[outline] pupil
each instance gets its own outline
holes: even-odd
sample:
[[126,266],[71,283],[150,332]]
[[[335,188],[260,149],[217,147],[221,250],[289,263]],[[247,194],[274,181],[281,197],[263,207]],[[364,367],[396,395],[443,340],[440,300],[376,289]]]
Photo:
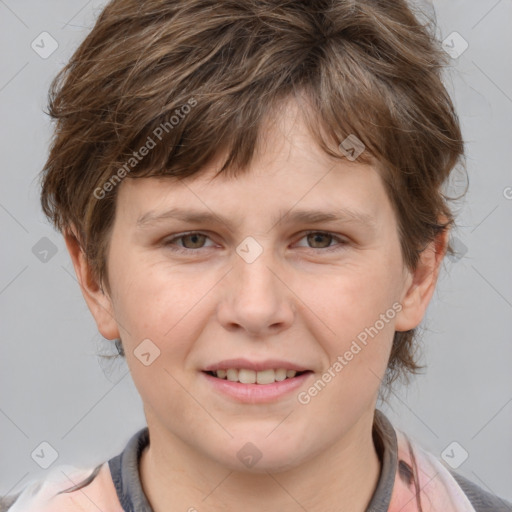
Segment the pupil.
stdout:
[[193,245],[197,244],[200,237],[204,236],[205,235],[191,234],[193,235],[188,235],[185,237],[185,241],[188,237],[191,240]]
[[[313,239],[313,244],[317,242],[318,241],[317,239],[318,237],[322,238],[327,238],[327,239],[331,238],[330,235],[325,234],[321,233],[315,233],[308,236],[312,237],[310,238],[310,242],[312,238]],[[330,243],[327,243],[327,247],[329,244]]]

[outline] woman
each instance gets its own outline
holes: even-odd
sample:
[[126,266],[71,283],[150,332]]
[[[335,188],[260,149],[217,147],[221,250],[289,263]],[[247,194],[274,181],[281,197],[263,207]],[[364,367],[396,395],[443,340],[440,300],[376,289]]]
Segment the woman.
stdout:
[[101,13],[96,25],[53,84],[49,112],[57,122],[54,141],[42,175],[42,209],[64,236],[83,294],[102,336],[116,342],[142,398],[148,426],[135,434],[121,454],[92,469],[59,468],[15,497],[8,511],[75,511],[260,510],[441,511],[512,510],[512,506],[452,471],[394,427],[376,407],[377,398],[401,376],[416,372],[415,329],[423,318],[435,288],[454,218],[440,188],[465,153],[458,121],[441,76],[447,56],[404,1],[277,1],[113,0]]

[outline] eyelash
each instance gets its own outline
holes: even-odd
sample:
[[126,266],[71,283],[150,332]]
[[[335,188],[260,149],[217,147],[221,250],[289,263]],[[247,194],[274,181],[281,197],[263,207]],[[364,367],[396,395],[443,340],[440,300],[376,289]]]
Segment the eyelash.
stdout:
[[[189,255],[192,253],[198,252],[205,247],[194,249],[183,248],[173,244],[175,241],[191,235],[202,235],[210,239],[210,237],[205,233],[194,231],[182,233],[163,241],[164,246],[174,252],[182,254],[188,253]],[[348,243],[347,241],[338,236],[333,233],[324,231],[308,231],[303,234],[299,241],[311,234],[318,234],[332,236],[333,241],[338,241],[338,244],[327,248],[306,248],[314,251],[331,252],[342,250]]]

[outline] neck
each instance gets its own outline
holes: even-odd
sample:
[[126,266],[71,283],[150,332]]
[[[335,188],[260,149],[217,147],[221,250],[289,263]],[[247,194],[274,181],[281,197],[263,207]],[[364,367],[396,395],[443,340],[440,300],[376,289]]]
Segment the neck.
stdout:
[[372,437],[373,413],[364,419],[364,425],[359,423],[341,440],[313,458],[292,469],[282,472],[253,473],[233,471],[199,454],[176,438],[151,429],[150,444],[142,453],[139,466],[142,487],[155,512],[167,512],[171,509],[192,511],[221,510],[228,512],[239,511],[241,507],[248,512],[259,512],[263,510],[279,510],[283,512],[295,512],[301,509],[311,512],[331,511],[342,509],[357,512],[365,512],[379,480],[381,465]]

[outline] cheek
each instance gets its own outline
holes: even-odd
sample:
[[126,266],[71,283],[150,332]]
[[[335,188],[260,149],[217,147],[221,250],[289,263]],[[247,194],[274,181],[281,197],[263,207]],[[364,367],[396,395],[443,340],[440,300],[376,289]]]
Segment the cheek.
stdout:
[[[376,398],[388,364],[394,333],[394,322],[399,304],[395,303],[385,280],[378,281],[377,278],[385,279],[376,272],[361,272],[329,279],[329,293],[319,294],[316,302],[310,306],[313,311],[322,311],[321,320],[310,314],[311,323],[308,327],[325,354],[323,371],[299,397],[300,404],[309,404],[312,421],[321,424],[320,418],[324,418],[327,409],[333,417],[340,418],[346,429],[354,419],[361,416]],[[327,330],[324,325],[330,326]]]
[[[307,298],[300,314],[307,323],[306,327],[313,335],[315,340],[322,348],[325,355],[324,361],[325,369],[332,369],[325,377],[334,396],[343,396],[342,404],[352,400],[354,385],[361,392],[372,395],[378,388],[387,366],[393,340],[395,319],[400,305],[396,300],[398,293],[396,281],[399,269],[391,256],[387,257],[381,253],[381,257],[355,265],[340,267],[328,275],[310,277],[306,279],[298,280],[296,284],[299,296]],[[325,398],[331,393],[327,392]]]
[[176,327],[188,314],[192,312],[211,287],[207,274],[198,280],[197,273],[191,274],[190,270],[170,265],[150,263],[140,258],[127,258],[116,270],[117,285],[116,302],[116,318],[125,325],[127,331],[135,332],[139,335],[151,335],[161,338],[171,334]]
[[[307,307],[315,314],[317,323],[324,323],[326,333],[332,338],[343,340],[354,337],[365,328],[374,325],[377,320],[391,308],[399,296],[398,278],[398,271],[385,257],[378,261],[375,257],[375,261],[352,265],[343,266],[322,275],[307,276],[301,275],[293,285],[294,289]],[[387,316],[387,321],[383,327],[379,322],[379,330],[389,331],[393,329],[394,309]]]

